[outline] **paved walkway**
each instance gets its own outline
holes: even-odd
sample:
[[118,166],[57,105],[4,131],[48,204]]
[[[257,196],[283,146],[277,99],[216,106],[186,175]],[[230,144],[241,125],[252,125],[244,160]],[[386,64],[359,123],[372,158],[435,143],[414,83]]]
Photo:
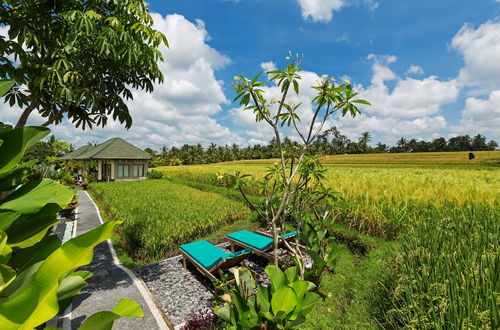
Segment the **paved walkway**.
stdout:
[[[112,310],[118,301],[122,298],[133,299],[142,306],[145,318],[122,318],[115,322],[114,329],[169,329],[162,316],[162,312],[157,308],[148,289],[131,271],[120,265],[110,241],[106,241],[98,245],[94,250],[94,257],[92,263],[82,268],[90,271],[94,274],[88,281],[89,285],[73,300],[71,315],[71,329],[77,329],[82,322],[91,315],[99,311]],[[79,199],[79,204],[76,234],[80,235],[96,227],[102,222],[96,206],[85,191],[78,191]]]

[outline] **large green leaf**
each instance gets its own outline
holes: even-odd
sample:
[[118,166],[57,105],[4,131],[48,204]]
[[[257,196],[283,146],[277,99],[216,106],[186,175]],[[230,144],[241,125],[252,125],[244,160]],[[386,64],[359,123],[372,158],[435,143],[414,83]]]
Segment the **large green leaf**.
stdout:
[[11,190],[15,188],[24,182],[27,177],[31,174],[31,170],[32,169],[28,168],[37,162],[35,160],[17,167],[10,171],[4,172],[5,176],[6,177],[0,178],[0,191],[7,191]]
[[294,282],[298,280],[298,272],[297,267],[290,267],[286,269],[284,273],[289,284]]
[[7,210],[1,210],[0,208],[0,230],[4,231],[11,226],[12,223],[22,215],[20,212],[18,212]]
[[267,288],[263,286],[258,286],[257,289],[256,298],[257,296],[257,304],[260,312],[264,313],[269,311],[270,307],[270,301],[268,288]]
[[91,272],[85,271],[77,271],[72,273],[64,278],[59,286],[57,293],[58,302],[59,308],[59,314],[63,314],[67,308],[71,305],[74,297],[79,294],[81,290],[89,284],[85,281],[93,275]]
[[9,90],[15,83],[15,81],[13,80],[6,80],[2,79],[1,81],[0,79],[0,97],[1,97],[6,94]]
[[49,203],[58,205],[62,210],[71,201],[74,195],[74,192],[71,188],[63,186],[48,179],[44,179],[40,180],[34,180],[9,195],[0,205],[0,209],[15,211],[24,214],[33,214],[38,212]]
[[302,314],[305,315],[311,312],[314,306],[315,305],[321,301],[321,297],[317,294],[313,292],[306,292],[306,293],[302,302]]
[[295,293],[293,289],[287,286],[283,286],[276,291],[272,296],[271,303],[272,310],[274,314],[276,314],[281,311],[287,314],[293,311],[297,305],[297,298]]
[[287,284],[287,282],[286,278],[284,274],[279,267],[278,267],[274,265],[268,265],[265,269],[265,271],[268,275],[270,279],[271,283],[271,293],[273,293],[279,289]]
[[79,328],[79,330],[108,330],[112,329],[113,322],[121,317],[125,317],[129,318],[134,317],[143,317],[144,315],[142,311],[141,306],[134,301],[126,298],[120,300],[114,309],[110,313],[109,311],[99,312],[91,316],[86,320],[85,320]]
[[0,134],[0,140],[2,140],[2,144],[0,144],[0,155],[3,155],[0,159],[0,175],[12,169],[18,164],[27,148],[28,148],[50,133],[50,129],[43,127],[30,127],[28,126],[7,131]]
[[246,268],[242,267],[237,267],[239,268],[233,268],[233,272],[236,284],[239,290],[241,295],[245,298],[249,296],[251,292],[255,289],[255,281],[250,271]]
[[[25,278],[25,283],[23,288],[0,300],[0,329],[31,329],[47,321],[57,314],[58,308],[57,292],[60,280],[69,272],[81,266],[89,263],[92,259],[94,246],[111,237],[115,222],[108,222],[80,236],[73,238],[64,244],[43,261],[37,270],[30,276]],[[26,271],[37,265],[35,264]]]
[[8,238],[5,232],[0,230],[0,264],[5,264],[10,259],[12,251],[11,247],[7,244],[7,240]]
[[0,264],[0,290],[2,290],[6,287],[15,279],[16,275],[16,271],[10,267],[6,265],[2,264]]
[[56,217],[56,213],[60,208],[55,204],[48,204],[35,215],[22,217],[14,222],[6,231],[8,238],[8,242],[11,247],[26,248],[35,244],[42,240],[48,230],[60,221]]
[[42,240],[36,244],[28,248],[23,249],[16,252],[9,261],[9,264],[13,265],[19,269],[19,271],[23,271],[32,265],[41,261],[45,259],[58,248],[61,246],[61,240],[55,235],[48,235]]

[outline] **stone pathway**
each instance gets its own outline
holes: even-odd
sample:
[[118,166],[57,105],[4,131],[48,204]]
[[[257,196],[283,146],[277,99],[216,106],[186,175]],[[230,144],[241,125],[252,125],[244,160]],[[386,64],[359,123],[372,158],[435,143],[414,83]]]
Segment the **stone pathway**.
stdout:
[[[94,250],[94,257],[92,263],[82,268],[91,271],[94,275],[88,281],[89,285],[73,300],[70,317],[71,321],[70,328],[75,330],[88,317],[98,311],[112,310],[118,301],[122,298],[133,299],[142,306],[145,318],[122,318],[115,322],[114,329],[169,329],[163,313],[156,305],[148,289],[138,277],[129,270],[119,264],[117,257],[110,241],[106,241],[98,245]],[[78,219],[76,226],[76,234],[80,235],[98,226],[102,222],[97,207],[85,191],[78,191],[79,198]]]

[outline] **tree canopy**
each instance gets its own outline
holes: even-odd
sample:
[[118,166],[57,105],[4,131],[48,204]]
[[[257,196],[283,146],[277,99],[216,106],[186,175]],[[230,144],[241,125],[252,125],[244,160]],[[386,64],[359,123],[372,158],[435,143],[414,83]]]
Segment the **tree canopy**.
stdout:
[[133,122],[125,101],[132,99],[131,89],[153,90],[153,83],[164,81],[157,62],[163,60],[162,55],[158,48],[162,44],[168,45],[166,37],[160,32],[152,28],[153,22],[144,0],[39,0],[35,1],[19,0],[7,0],[0,5],[0,26],[8,26],[8,38],[0,36],[0,78],[8,78],[16,80],[16,85],[6,96],[6,101],[12,106],[16,104],[24,109],[16,126],[24,126],[30,114],[36,110],[46,119],[44,126],[59,122],[66,117],[77,127],[104,126],[110,117],[129,128]]

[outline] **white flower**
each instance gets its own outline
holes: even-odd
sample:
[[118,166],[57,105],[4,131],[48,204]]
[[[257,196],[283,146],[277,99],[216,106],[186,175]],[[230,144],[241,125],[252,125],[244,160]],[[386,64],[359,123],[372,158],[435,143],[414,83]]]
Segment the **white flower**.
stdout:
[[328,75],[324,74],[323,76],[322,74],[322,79],[327,80],[328,79]]
[[351,84],[352,83],[348,80],[346,79],[343,81],[347,84]]

